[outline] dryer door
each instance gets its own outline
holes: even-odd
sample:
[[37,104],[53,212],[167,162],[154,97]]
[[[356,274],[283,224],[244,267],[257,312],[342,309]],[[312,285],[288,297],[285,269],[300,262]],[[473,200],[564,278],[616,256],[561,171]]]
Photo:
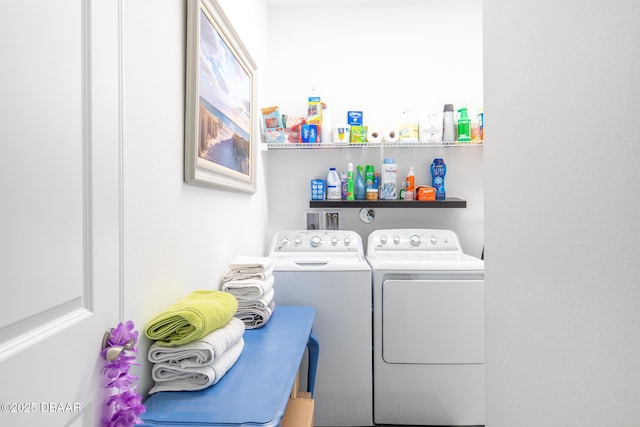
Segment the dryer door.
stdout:
[[382,283],[382,355],[385,363],[424,364],[459,364],[484,363],[484,280],[418,280],[387,280]]

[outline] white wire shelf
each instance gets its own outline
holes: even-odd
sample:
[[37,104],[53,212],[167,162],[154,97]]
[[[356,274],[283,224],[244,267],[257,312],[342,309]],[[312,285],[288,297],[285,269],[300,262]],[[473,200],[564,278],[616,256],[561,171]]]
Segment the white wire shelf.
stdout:
[[483,141],[479,141],[461,142],[457,141],[433,143],[397,141],[399,142],[382,142],[376,143],[372,142],[364,143],[280,143],[263,143],[269,150],[292,149],[296,150],[309,149],[363,149],[388,147],[392,148],[415,147],[431,147],[435,148],[446,147],[483,147]]

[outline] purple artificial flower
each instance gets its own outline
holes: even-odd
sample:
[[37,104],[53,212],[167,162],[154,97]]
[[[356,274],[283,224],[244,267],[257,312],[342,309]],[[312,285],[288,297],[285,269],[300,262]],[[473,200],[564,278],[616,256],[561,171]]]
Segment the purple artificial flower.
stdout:
[[106,348],[101,351],[101,355],[106,359],[106,352],[109,347],[123,347],[122,351],[113,361],[107,361],[103,370],[104,376],[109,380],[105,388],[112,389],[112,394],[105,403],[105,410],[101,418],[102,427],[131,427],[143,421],[138,416],[146,411],[140,396],[134,389],[138,380],[136,376],[130,375],[129,371],[132,365],[137,365],[135,356],[126,355],[127,351],[137,352],[138,332],[134,330],[134,325],[132,321],[128,321],[124,324],[120,322],[117,327],[111,330],[111,335],[106,344]]

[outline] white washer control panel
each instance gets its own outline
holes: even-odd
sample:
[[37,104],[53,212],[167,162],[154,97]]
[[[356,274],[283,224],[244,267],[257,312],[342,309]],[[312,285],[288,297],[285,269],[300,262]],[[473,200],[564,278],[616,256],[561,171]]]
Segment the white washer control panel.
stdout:
[[285,254],[305,252],[332,253],[358,253],[363,256],[363,250],[362,239],[356,232],[347,230],[294,230],[277,232],[272,241],[271,254]]

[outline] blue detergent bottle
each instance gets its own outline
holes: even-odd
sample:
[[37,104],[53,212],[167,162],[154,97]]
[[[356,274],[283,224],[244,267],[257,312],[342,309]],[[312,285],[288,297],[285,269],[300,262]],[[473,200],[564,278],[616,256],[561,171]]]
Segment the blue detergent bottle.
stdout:
[[365,200],[366,196],[366,188],[364,179],[363,174],[363,169],[361,165],[357,165],[357,174],[355,184],[355,200]]
[[447,168],[445,163],[442,158],[435,158],[431,165],[432,185],[436,191],[436,200],[446,200],[445,181],[444,183]]

